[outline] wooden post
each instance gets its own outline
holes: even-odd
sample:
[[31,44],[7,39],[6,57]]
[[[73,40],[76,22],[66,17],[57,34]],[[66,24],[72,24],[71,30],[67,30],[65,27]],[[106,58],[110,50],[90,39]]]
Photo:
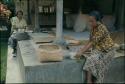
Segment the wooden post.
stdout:
[[125,24],[124,20],[125,16],[125,1],[123,0],[116,0],[115,7],[116,5],[115,11],[116,23],[115,21],[116,30],[118,30],[123,29]]
[[121,8],[118,10],[122,10],[120,12],[120,28],[123,28],[125,23],[124,21],[125,17],[125,1],[123,0],[121,0],[121,6],[120,4]]
[[39,24],[38,17],[39,19],[38,8],[38,0],[35,0],[35,30],[38,31],[39,31]]
[[28,15],[27,13],[28,17],[28,25],[31,25],[31,20],[30,7],[30,0],[27,0],[27,11]]

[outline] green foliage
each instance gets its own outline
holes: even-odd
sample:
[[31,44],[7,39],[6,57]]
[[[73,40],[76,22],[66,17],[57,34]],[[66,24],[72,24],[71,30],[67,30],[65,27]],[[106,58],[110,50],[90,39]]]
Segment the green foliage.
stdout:
[[7,57],[7,42],[4,42],[0,41],[0,59],[1,57],[0,61],[1,69],[0,68],[1,74],[1,81],[5,81],[6,75],[6,71]]

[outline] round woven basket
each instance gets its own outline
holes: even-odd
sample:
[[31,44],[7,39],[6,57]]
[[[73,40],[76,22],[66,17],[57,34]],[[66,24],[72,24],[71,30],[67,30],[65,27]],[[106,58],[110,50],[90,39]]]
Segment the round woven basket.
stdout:
[[38,60],[41,62],[51,62],[62,61],[63,60],[63,56],[61,47],[57,45],[50,45],[46,44],[48,45],[40,45],[38,49]]

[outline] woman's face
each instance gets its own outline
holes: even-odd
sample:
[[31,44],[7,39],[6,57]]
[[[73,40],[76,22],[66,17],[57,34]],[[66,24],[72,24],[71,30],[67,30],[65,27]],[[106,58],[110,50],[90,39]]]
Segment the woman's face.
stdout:
[[21,12],[18,12],[17,17],[20,19],[22,19],[23,15]]
[[97,26],[97,22],[94,16],[89,16],[89,22],[91,27],[94,28]]

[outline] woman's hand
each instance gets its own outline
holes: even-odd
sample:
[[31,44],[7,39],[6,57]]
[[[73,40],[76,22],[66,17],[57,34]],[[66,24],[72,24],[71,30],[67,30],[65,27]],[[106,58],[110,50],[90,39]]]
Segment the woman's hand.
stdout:
[[77,53],[75,57],[75,58],[79,58],[78,59],[82,56],[82,52],[81,51],[77,52]]

